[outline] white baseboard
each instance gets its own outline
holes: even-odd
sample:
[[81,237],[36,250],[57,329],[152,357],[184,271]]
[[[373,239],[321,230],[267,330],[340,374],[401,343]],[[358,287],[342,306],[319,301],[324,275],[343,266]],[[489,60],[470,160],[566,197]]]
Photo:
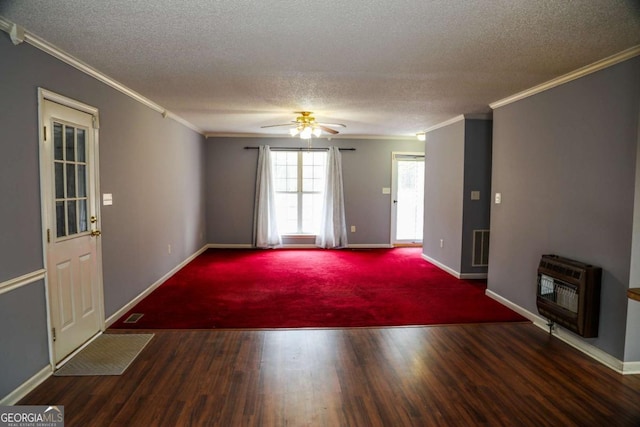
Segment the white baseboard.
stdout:
[[461,279],[472,280],[487,279],[487,273],[460,273],[459,278]]
[[225,244],[211,243],[207,245],[207,248],[214,249],[250,249],[255,247],[251,244]]
[[[568,331],[557,326],[551,331],[552,335],[604,365],[617,372],[623,375],[640,373],[640,362],[623,362],[602,350],[584,341],[584,340]],[[548,320],[523,308],[490,290],[486,289],[486,295],[511,309],[521,315],[532,321],[533,324],[548,332],[549,332]]]
[[[250,249],[255,248],[252,244],[225,244],[211,243],[207,245],[208,248],[217,249]],[[389,248],[393,248],[393,245],[389,244],[348,244],[347,247],[349,249],[366,249]],[[315,244],[286,244],[279,247],[280,248],[318,248]]]
[[177,272],[198,256],[208,249],[210,245],[206,245],[182,262],[154,283],[128,303],[108,318],[105,321],[105,328],[107,328],[117,321],[121,317],[152,292]]
[[451,268],[424,254],[421,254],[422,258],[428,262],[445,271],[450,274],[459,279],[470,280],[483,279],[487,279],[487,273],[461,273],[456,271]]
[[48,365],[6,396],[0,400],[0,406],[7,406],[14,405],[52,375],[53,371],[51,365]]
[[640,361],[638,362],[623,362],[623,374],[627,375],[636,374],[640,374]]
[[430,263],[443,270],[457,278],[460,279],[461,273],[460,273],[449,267],[430,257],[424,254],[421,254],[422,258]]

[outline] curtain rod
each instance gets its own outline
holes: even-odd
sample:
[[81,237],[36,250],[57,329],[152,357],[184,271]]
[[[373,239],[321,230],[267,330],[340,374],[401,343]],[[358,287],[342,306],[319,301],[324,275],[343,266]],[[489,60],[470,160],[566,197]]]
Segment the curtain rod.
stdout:
[[[327,148],[305,147],[269,147],[273,151],[325,151],[329,149]],[[340,151],[356,151],[356,148],[339,148]],[[256,146],[246,146],[243,148],[247,150],[250,149],[260,149]]]

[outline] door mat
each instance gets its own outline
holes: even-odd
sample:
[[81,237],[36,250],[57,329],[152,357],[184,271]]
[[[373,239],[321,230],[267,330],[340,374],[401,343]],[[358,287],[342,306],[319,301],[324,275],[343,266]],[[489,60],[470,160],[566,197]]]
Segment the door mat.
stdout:
[[54,372],[54,376],[90,376],[113,375],[121,375],[139,354],[155,334],[103,334],[96,339],[72,358],[59,369]]

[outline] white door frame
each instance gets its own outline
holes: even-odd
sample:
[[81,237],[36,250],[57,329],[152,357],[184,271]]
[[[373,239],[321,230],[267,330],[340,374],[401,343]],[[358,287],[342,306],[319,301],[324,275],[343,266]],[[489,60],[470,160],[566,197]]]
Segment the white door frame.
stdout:
[[425,154],[424,152],[398,152],[394,151],[391,156],[392,168],[391,184],[392,184],[391,190],[390,219],[390,246],[399,245],[403,243],[411,243],[409,242],[401,242],[396,240],[397,222],[397,193],[398,189],[397,174],[397,157],[402,156],[419,156],[424,158]]
[[[45,101],[50,101],[91,115],[93,119],[94,170],[89,183],[95,193],[95,211],[98,215],[97,228],[101,230],[99,170],[99,109],[40,87],[38,91],[39,154],[42,231],[43,261],[45,265],[45,276],[44,280],[47,315],[47,330],[50,364],[53,371],[56,367],[54,348],[54,338],[52,332],[52,311],[48,278],[49,273],[47,264],[48,256],[47,230],[52,229],[53,219],[51,215],[52,186],[51,177],[46,173],[50,168],[48,163],[50,157],[45,148],[45,131],[42,125],[44,116],[43,111]],[[104,294],[103,285],[101,239],[97,239],[96,246],[96,260],[98,292],[97,293],[98,317],[100,329],[98,335],[105,330]],[[65,361],[75,354],[84,346],[82,346],[66,358]]]

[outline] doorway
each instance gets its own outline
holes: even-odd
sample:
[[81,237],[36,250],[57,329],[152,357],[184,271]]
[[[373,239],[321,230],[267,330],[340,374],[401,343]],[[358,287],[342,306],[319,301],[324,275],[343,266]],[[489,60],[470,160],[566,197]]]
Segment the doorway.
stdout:
[[104,323],[99,222],[97,149],[98,133],[98,111],[94,108],[45,90],[39,89],[39,96],[41,130],[40,151],[41,197],[49,316],[51,329],[51,357],[54,367],[104,329]]
[[394,153],[392,155],[392,203],[391,226],[391,244],[395,246],[412,245],[421,245],[423,238],[424,186],[424,153]]

